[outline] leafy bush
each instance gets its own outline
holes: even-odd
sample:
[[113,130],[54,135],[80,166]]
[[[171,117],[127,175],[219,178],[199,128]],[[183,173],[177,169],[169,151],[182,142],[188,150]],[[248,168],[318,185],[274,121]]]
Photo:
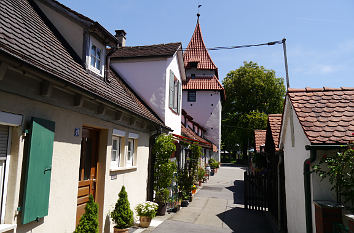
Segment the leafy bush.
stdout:
[[74,232],[75,233],[98,233],[98,204],[94,202],[94,199],[92,195],[89,196],[89,201],[86,205],[85,210],[85,212],[81,218],[79,223]]
[[154,218],[156,216],[156,212],[158,208],[158,204],[153,202],[148,201],[143,203],[138,204],[135,208],[136,211],[138,216],[146,216],[152,218]]
[[350,147],[342,153],[340,152],[333,156],[328,156],[324,155],[320,160],[319,163],[313,166],[313,170],[323,179],[327,178],[332,186],[330,190],[335,190],[337,194],[337,202],[342,202],[341,197],[343,197],[343,204],[350,202],[353,209],[354,205],[354,149]]
[[203,180],[205,174],[205,170],[204,169],[200,167],[199,169],[198,167],[198,179],[199,181]]
[[116,204],[115,205],[115,209],[111,212],[111,216],[115,224],[116,224],[115,228],[120,229],[124,229],[129,227],[133,225],[134,222],[133,217],[133,212],[130,208],[130,204],[129,202],[127,193],[125,189],[125,186],[122,186],[121,190],[118,195],[119,197]]
[[169,192],[168,188],[170,188],[173,180],[173,175],[177,168],[176,164],[169,160],[172,154],[176,149],[176,147],[173,142],[172,135],[160,134],[156,139],[155,143],[153,147],[152,152],[155,157],[154,176],[154,181],[155,201],[159,203],[167,203],[169,196]]

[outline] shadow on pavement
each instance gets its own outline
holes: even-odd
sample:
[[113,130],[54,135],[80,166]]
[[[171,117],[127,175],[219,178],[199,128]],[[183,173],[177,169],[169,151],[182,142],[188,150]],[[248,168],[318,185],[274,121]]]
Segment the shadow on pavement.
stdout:
[[246,170],[247,165],[243,165],[231,163],[221,163],[221,165],[219,166],[224,167],[237,167],[243,169],[241,170]]
[[242,233],[273,233],[272,229],[266,217],[264,212],[244,209],[245,208],[240,208],[236,207],[228,210],[224,212],[217,215],[233,232]]
[[235,204],[244,204],[244,181],[242,180],[235,180],[234,182],[234,186],[230,186],[225,188],[233,192],[234,205]]
[[[265,212],[253,210],[244,209],[244,208],[235,207],[217,215],[233,232],[252,233],[264,233],[273,232],[271,227],[265,215]],[[234,186],[225,187],[229,190],[233,192],[234,204],[244,204],[244,180],[234,180]]]

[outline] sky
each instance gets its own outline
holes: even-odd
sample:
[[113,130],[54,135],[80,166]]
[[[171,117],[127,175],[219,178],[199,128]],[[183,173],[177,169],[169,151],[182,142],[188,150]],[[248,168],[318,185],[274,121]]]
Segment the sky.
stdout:
[[[298,0],[294,1],[282,0],[182,0],[175,1],[169,0],[99,0],[58,0],[62,3],[74,10],[98,22],[114,35],[116,29],[124,29],[127,34],[126,46],[146,45],[175,42],[182,42],[183,49],[187,47],[196,26],[198,8],[198,4],[202,5],[200,9],[200,24],[205,44],[209,48],[220,46],[230,46],[261,43],[280,40],[286,37],[290,84],[291,88],[320,87],[354,87],[354,0]],[[284,58],[282,45],[214,51],[209,52],[214,62],[219,69],[219,77],[221,81],[229,71],[234,70],[242,66],[244,61],[253,61],[266,68],[275,70],[276,76],[285,78]]]

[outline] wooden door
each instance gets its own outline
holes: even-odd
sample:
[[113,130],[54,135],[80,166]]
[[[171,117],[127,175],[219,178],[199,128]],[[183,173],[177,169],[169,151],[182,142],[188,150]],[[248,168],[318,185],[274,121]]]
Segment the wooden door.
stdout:
[[99,131],[94,129],[86,128],[84,127],[82,130],[81,153],[80,160],[79,179],[78,186],[77,207],[76,224],[78,224],[81,217],[85,211],[85,206],[89,199],[89,195],[92,194],[95,199],[96,193],[97,180],[96,182],[97,174],[98,148]]

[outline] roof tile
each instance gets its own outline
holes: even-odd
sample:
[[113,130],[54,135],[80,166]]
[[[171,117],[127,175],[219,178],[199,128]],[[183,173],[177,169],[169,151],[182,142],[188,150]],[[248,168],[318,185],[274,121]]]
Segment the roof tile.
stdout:
[[256,152],[260,152],[260,147],[263,145],[265,145],[266,139],[266,130],[256,130],[254,131],[255,137],[255,148]]
[[[354,130],[354,88],[326,88],[289,89],[287,94],[289,97],[301,124],[305,132],[311,143],[337,143],[344,144],[354,140],[354,136],[352,134]],[[309,107],[313,100],[317,102],[314,106]]]
[[169,57],[174,55],[182,46],[182,44],[178,42],[178,43],[159,44],[153,45],[142,46],[122,47],[118,48],[111,56],[113,58],[122,59],[127,58],[148,57]]

